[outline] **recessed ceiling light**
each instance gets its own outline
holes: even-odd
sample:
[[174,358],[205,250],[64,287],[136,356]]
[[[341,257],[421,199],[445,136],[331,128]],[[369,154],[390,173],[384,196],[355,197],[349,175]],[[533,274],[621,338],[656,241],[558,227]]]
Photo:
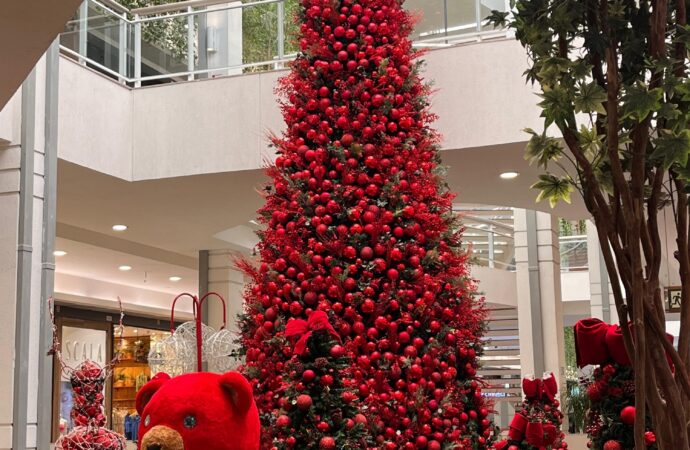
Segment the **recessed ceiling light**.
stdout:
[[177,282],[182,280],[182,278],[178,276],[173,276],[169,277],[169,280],[173,282]]
[[59,257],[65,256],[68,253],[65,251],[59,250],[55,250],[53,253],[54,256]]
[[501,179],[508,180],[513,179],[519,176],[519,172],[509,171],[507,172],[501,173],[500,176]]
[[119,224],[115,224],[117,225],[113,225],[112,228],[113,230],[119,232],[125,231],[129,228],[128,227],[127,225]]
[[132,269],[132,267],[128,265],[122,265],[117,268],[121,271],[128,271]]

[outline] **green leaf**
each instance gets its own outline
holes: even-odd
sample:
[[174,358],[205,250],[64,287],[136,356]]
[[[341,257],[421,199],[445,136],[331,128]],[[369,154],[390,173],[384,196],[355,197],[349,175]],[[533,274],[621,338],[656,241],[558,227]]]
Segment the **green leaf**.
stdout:
[[597,134],[596,128],[591,128],[581,125],[578,138],[581,147],[590,160],[597,155],[603,146],[602,135]]
[[631,118],[640,121],[644,120],[650,113],[658,110],[662,107],[661,102],[663,95],[663,90],[660,88],[649,90],[644,86],[639,84],[630,87],[624,95],[622,99],[623,103],[621,110],[622,114],[622,118]]
[[676,104],[665,102],[660,108],[658,113],[659,117],[664,118],[668,120],[674,120],[680,117],[681,113],[678,109]]
[[605,90],[595,82],[593,81],[586,84],[581,84],[574,103],[576,112],[590,113],[595,112],[603,114],[607,114],[603,104],[607,99],[607,94]]
[[574,114],[571,95],[569,94],[568,90],[560,86],[556,86],[552,89],[546,90],[539,96],[544,99],[538,104],[543,110],[541,116],[545,118],[545,128],[554,123],[561,129],[565,128],[574,122]]
[[507,19],[510,13],[509,11],[505,11],[492,10],[490,15],[485,18],[487,20],[495,27],[499,28],[503,28],[507,27],[508,23]]
[[532,186],[533,189],[537,189],[540,191],[536,201],[539,202],[548,198],[551,208],[555,207],[558,202],[562,200],[570,204],[571,202],[571,194],[574,189],[572,182],[569,178],[560,178],[550,174],[539,175],[539,181]]
[[675,164],[683,167],[687,166],[688,160],[690,153],[690,130],[685,129],[678,133],[671,132],[662,130],[661,134],[658,138],[654,140],[655,149],[651,156],[652,159],[663,159],[663,166],[666,171]]
[[560,141],[552,137],[547,136],[545,130],[542,134],[537,133],[533,130],[528,128],[524,130],[532,136],[528,142],[525,154],[525,160],[529,161],[530,165],[536,162],[540,167],[547,168],[549,162],[557,160],[562,156],[562,149]]
[[673,42],[679,43],[683,43],[690,46],[690,25],[678,25],[676,29],[676,35]]

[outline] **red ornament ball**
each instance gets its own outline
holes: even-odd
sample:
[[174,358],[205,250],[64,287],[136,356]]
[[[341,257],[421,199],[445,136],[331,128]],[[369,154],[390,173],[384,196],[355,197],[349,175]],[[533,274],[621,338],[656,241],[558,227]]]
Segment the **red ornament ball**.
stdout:
[[339,358],[343,356],[345,353],[345,348],[340,345],[335,345],[331,348],[330,352],[331,356],[335,358]]
[[336,443],[334,438],[329,436],[328,436],[321,438],[321,439],[319,443],[319,448],[321,449],[328,450],[335,449],[336,447]]
[[655,433],[651,431],[648,431],[644,433],[644,439],[645,443],[647,446],[651,446],[652,444],[656,443],[656,438]]
[[636,410],[634,406],[627,406],[622,409],[622,410],[620,414],[621,421],[625,424],[630,426],[634,425],[635,419],[635,414]]
[[622,445],[617,441],[613,440],[609,440],[604,444],[603,449],[604,450],[622,450]]
[[287,427],[291,424],[291,419],[286,415],[282,415],[277,418],[276,423],[277,426],[283,428],[283,427]]
[[299,410],[305,411],[312,407],[313,402],[312,397],[306,394],[302,394],[297,397],[296,404]]

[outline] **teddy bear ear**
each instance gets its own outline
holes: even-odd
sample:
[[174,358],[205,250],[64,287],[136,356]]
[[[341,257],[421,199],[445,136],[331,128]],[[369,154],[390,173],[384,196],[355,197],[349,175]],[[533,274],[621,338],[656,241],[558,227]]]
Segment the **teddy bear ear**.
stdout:
[[152,397],[165,383],[171,379],[169,375],[160,371],[147,383],[137,393],[135,405],[137,411],[140,416],[142,415],[144,409]]
[[251,386],[244,376],[235,372],[227,372],[221,376],[220,382],[222,387],[230,394],[232,402],[236,409],[242,414],[248,412],[254,401]]

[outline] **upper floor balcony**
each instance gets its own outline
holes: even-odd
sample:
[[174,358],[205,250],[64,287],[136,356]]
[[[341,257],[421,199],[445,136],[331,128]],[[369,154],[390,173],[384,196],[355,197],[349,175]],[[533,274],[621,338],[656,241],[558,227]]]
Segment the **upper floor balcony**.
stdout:
[[[294,16],[298,4],[297,0],[257,0],[253,1],[193,0],[130,10],[113,0],[85,0],[60,37],[61,46],[63,53],[132,87],[178,81],[199,79],[261,71],[281,69],[297,54],[295,39],[298,30]],[[433,48],[446,47],[462,43],[505,36],[507,31],[494,29],[485,19],[493,9],[507,10],[508,0],[409,0],[404,4],[418,19],[412,38],[417,48]]]

